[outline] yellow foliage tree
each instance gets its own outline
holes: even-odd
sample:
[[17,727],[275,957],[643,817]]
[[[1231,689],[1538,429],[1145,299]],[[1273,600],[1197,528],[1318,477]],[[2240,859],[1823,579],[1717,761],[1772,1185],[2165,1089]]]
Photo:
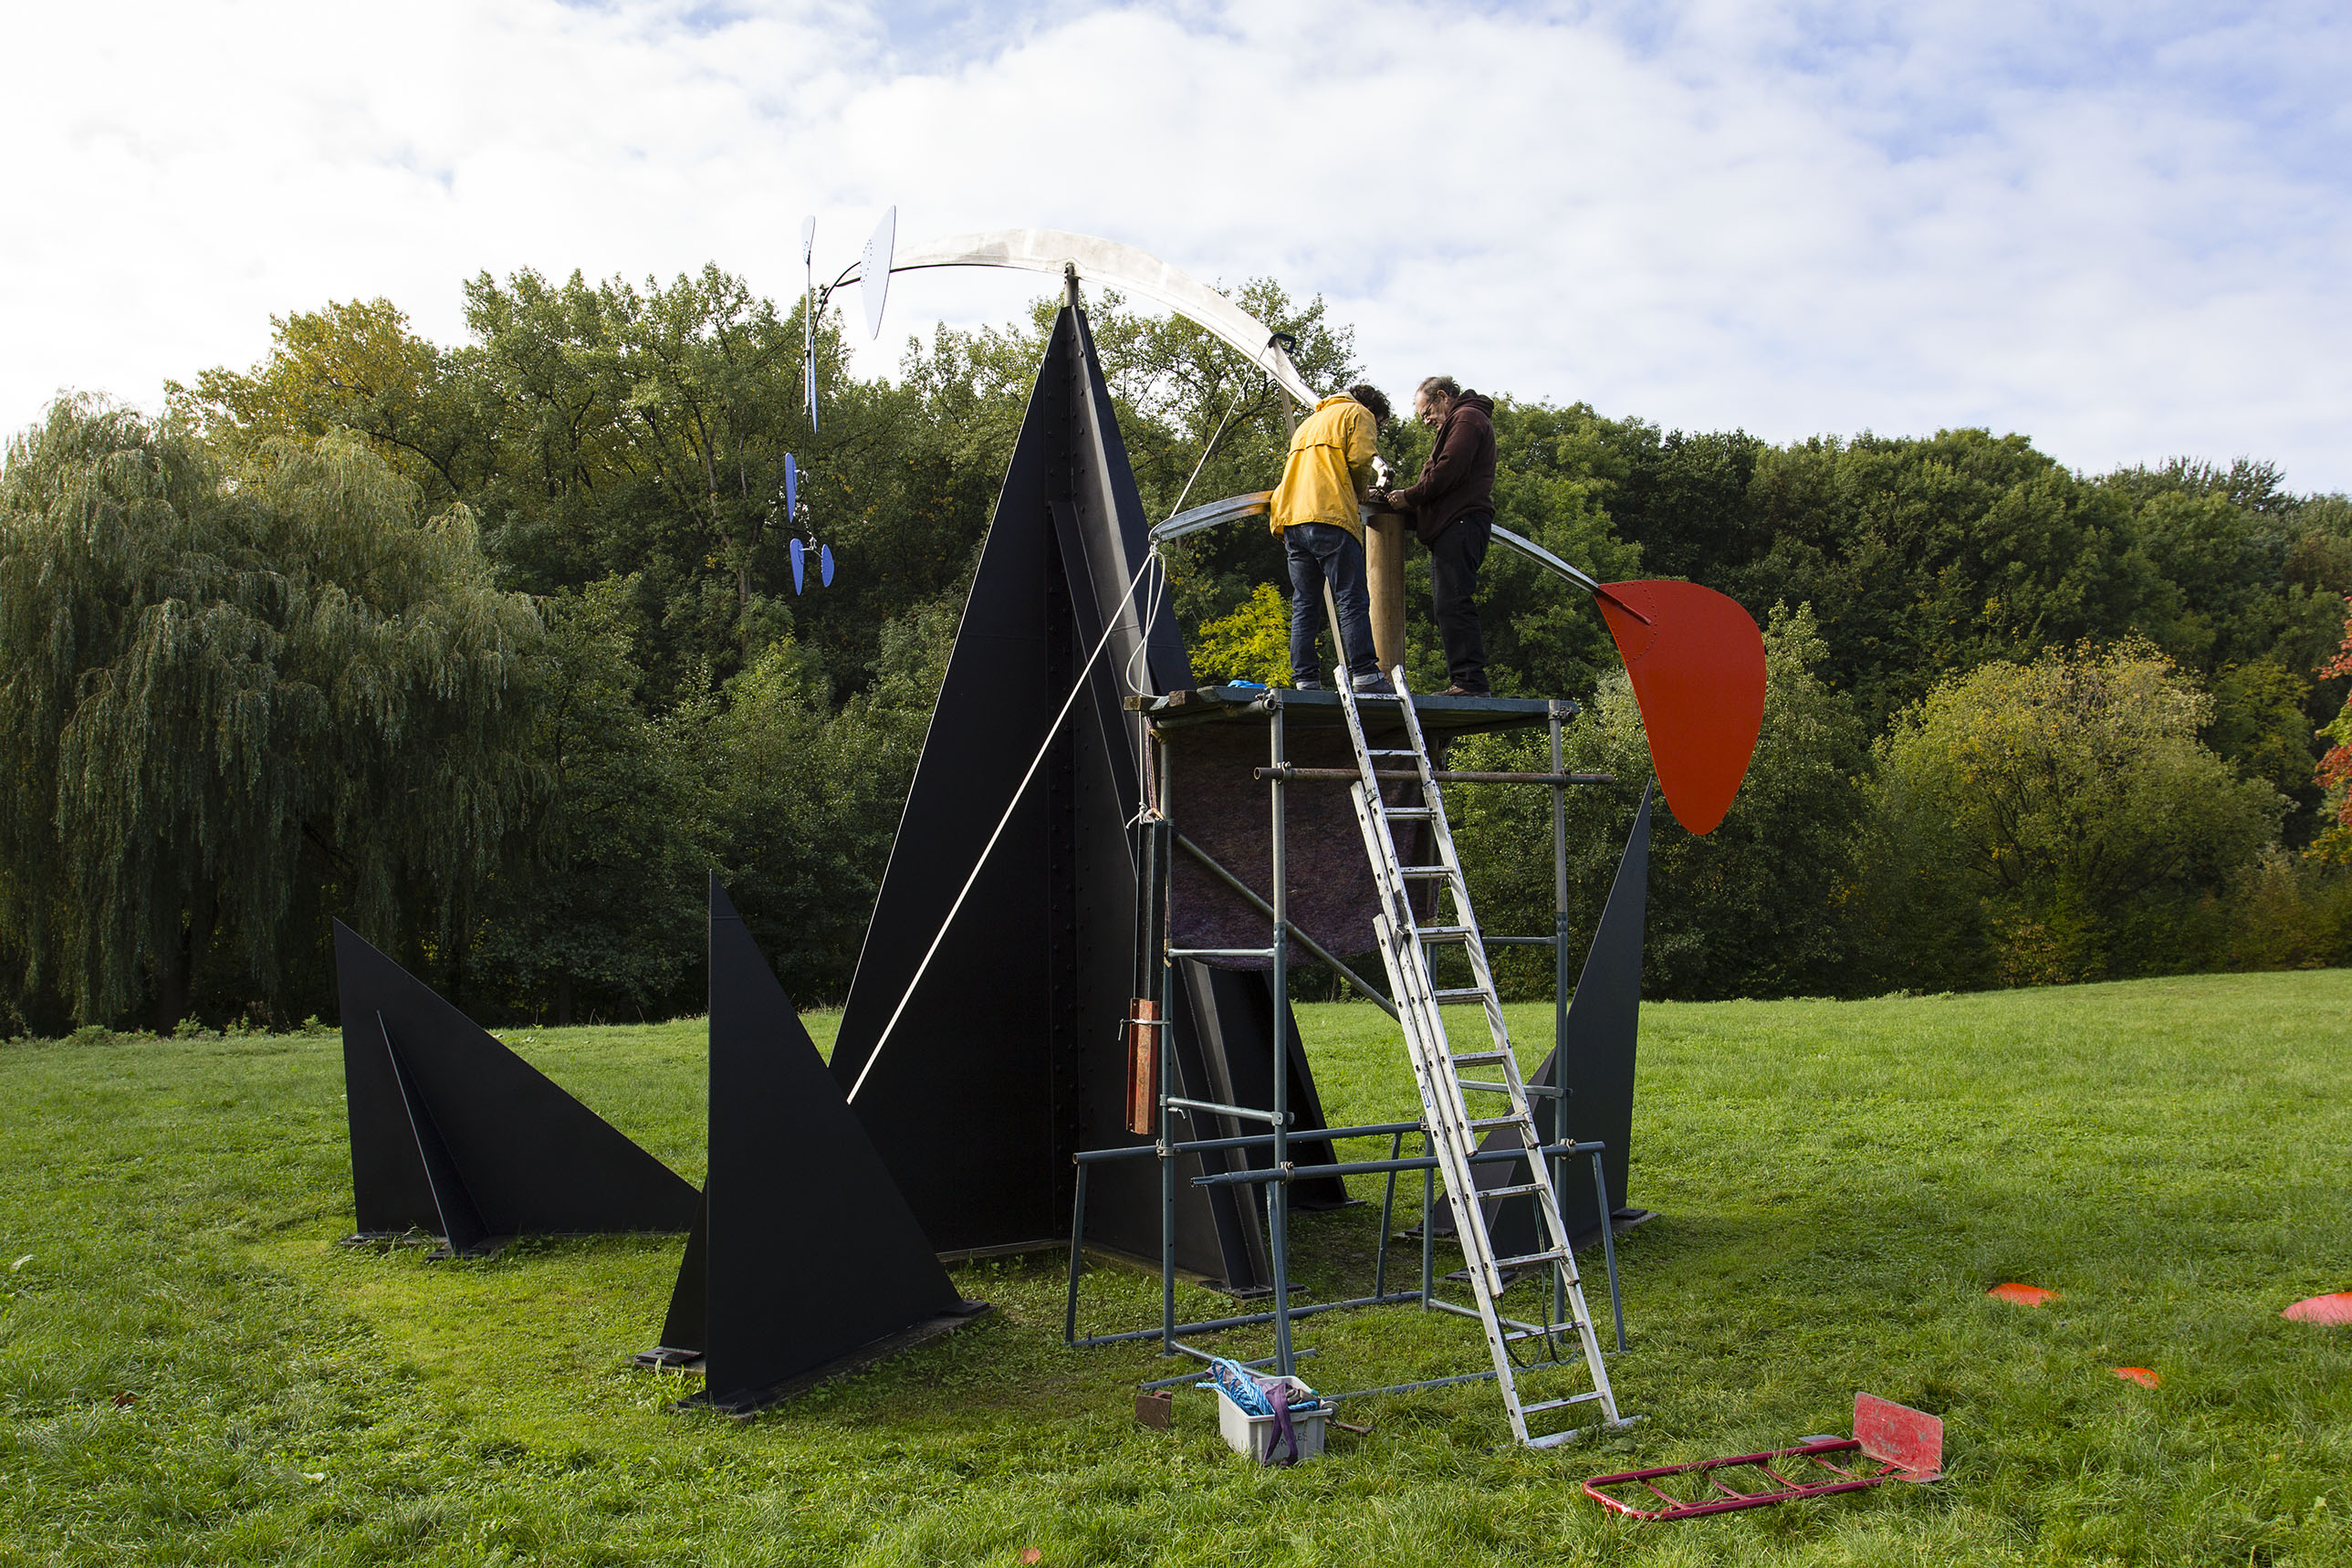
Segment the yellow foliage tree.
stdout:
[[1230,615],[1203,625],[1191,649],[1191,661],[1197,679],[1205,684],[1220,679],[1249,680],[1271,686],[1289,686],[1289,600],[1272,584],[1259,584],[1249,599]]

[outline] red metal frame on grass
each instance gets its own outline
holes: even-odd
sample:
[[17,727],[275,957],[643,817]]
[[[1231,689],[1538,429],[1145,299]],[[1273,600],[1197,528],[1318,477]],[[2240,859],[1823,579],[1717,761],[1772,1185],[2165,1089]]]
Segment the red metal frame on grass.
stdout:
[[[1688,1518],[1868,1488],[1891,1480],[1919,1482],[1941,1479],[1942,1422],[1935,1416],[1865,1394],[1857,1393],[1853,1438],[1822,1440],[1787,1448],[1596,1477],[1582,1483],[1586,1493],[1606,1507],[1636,1519],[1654,1521]],[[1654,1483],[1658,1477],[1703,1473],[1718,1495],[1680,1500]],[[1773,1468],[1773,1461],[1801,1459],[1830,1472],[1837,1479],[1819,1481],[1794,1480]],[[1728,1484],[1715,1472],[1738,1468],[1759,1472],[1773,1487],[1750,1492]],[[1666,1506],[1644,1509],[1603,1489],[1638,1485],[1655,1495]],[[1882,1468],[1867,1473],[1834,1463],[1825,1456],[1855,1452]]]

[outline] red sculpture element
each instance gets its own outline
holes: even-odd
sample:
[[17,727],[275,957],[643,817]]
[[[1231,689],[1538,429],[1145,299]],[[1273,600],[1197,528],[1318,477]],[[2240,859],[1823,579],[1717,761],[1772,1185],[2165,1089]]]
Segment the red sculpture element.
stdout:
[[2058,1297],[2058,1292],[2029,1285],[2008,1281],[1992,1288],[1987,1294],[1992,1298],[2028,1307],[2039,1307]]
[[2119,1366],[2109,1369],[2117,1378],[2149,1388],[2158,1387],[2162,1380],[2160,1374],[2148,1368],[2129,1366]]
[[1744,777],[1758,739],[1766,689],[1766,662],[1760,634],[1748,614],[1729,597],[1690,582],[1642,581],[1606,584],[1595,597],[1622,658],[1642,712],[1658,781],[1676,820],[1695,835],[1710,833],[1724,818]]

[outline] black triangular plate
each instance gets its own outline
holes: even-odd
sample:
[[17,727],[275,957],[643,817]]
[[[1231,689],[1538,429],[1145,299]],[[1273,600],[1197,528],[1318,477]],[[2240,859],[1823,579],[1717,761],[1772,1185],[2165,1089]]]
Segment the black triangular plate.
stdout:
[[700,1351],[707,1402],[732,1413],[755,1408],[784,1389],[940,1320],[969,1316],[978,1307],[961,1299],[889,1173],[808,1036],[790,999],[714,876],[709,889],[709,1156],[704,1212],[690,1237],[662,1335],[665,1352]]
[[697,1200],[694,1188],[340,921],[334,926],[357,1229],[364,1237],[419,1230],[446,1237],[455,1251],[475,1250],[497,1238],[525,1235],[677,1232],[691,1224]]

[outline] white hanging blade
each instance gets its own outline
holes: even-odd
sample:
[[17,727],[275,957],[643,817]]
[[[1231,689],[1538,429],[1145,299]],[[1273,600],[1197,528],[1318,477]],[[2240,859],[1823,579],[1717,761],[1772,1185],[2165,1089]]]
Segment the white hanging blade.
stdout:
[[801,233],[804,265],[813,265],[813,248],[815,220],[813,215],[803,218]]
[[1089,236],[1045,229],[1003,229],[912,242],[905,254],[893,257],[892,266],[899,270],[966,266],[1009,268],[1058,274],[1074,263],[1081,278],[1150,301],[1194,321],[1272,374],[1301,408],[1312,408],[1319,397],[1278,343],[1269,342],[1270,330],[1225,296],[1136,247]]
[[860,265],[860,289],[870,339],[878,339],[887,290],[895,241],[895,205],[887,210],[865,246]]

